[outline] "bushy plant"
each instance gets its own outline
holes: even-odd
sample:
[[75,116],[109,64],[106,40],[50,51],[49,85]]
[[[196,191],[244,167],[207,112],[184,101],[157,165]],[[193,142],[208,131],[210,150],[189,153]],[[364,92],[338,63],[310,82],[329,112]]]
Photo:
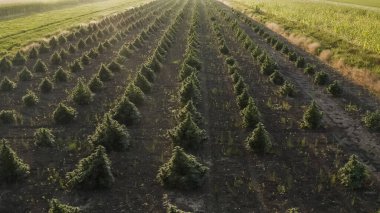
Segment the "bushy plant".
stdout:
[[84,49],[86,46],[86,44],[83,39],[80,39],[77,44],[77,48],[80,49]]
[[257,126],[247,138],[245,141],[246,145],[249,150],[259,154],[262,154],[269,151],[272,145],[271,140],[269,134],[266,130],[264,126],[260,121],[257,125]]
[[53,117],[54,121],[58,124],[67,124],[73,121],[76,117],[77,113],[75,109],[66,105],[62,103],[60,103],[53,113]]
[[98,124],[95,131],[93,135],[89,136],[89,140],[95,145],[101,145],[105,147],[109,151],[125,151],[129,147],[130,143],[130,137],[128,132],[125,126],[112,118],[108,113],[104,117],[102,122]]
[[323,114],[318,108],[314,100],[309,106],[305,111],[303,117],[303,121],[301,125],[301,127],[305,128],[314,129],[318,128],[321,126],[321,122]]
[[[189,101],[192,100],[195,105],[197,105],[200,103],[201,99],[201,94],[199,89],[194,79],[190,79],[183,82],[181,87],[179,91],[179,95],[181,103],[184,105]],[[188,77],[191,78],[191,77],[192,76]]]
[[51,199],[49,203],[49,208],[48,213],[81,213],[80,208],[67,205],[62,203],[56,199]]
[[4,92],[8,92],[14,90],[16,87],[16,83],[12,81],[11,81],[6,75],[0,83],[0,91]]
[[296,53],[292,51],[288,53],[289,59],[290,61],[294,61],[294,63],[297,59],[298,58]]
[[60,35],[58,38],[58,43],[61,45],[65,44],[67,41],[66,37],[64,35]]
[[202,64],[198,57],[196,55],[196,53],[195,53],[191,51],[192,52],[187,53],[184,60],[183,65],[187,64],[188,65],[197,69],[197,70],[201,70]]
[[186,105],[180,109],[180,110],[177,115],[177,118],[179,122],[183,122],[186,118],[188,113],[190,114],[194,122],[199,126],[201,125],[203,120],[202,115],[198,111],[195,106],[192,100],[188,101]]
[[304,68],[304,73],[310,75],[314,75],[315,73],[315,67],[308,63],[306,66],[305,70]]
[[241,108],[239,109],[244,109],[248,104],[249,99],[250,97],[248,93],[248,90],[245,88],[241,94],[237,96],[237,100],[238,106]]
[[346,187],[354,189],[358,189],[363,187],[366,180],[368,180],[369,174],[369,173],[366,167],[363,163],[359,161],[358,157],[355,155],[351,155],[348,162],[342,167],[340,168],[338,172],[337,177],[342,185]]
[[95,49],[91,49],[88,54],[89,57],[93,59],[96,59],[99,55],[99,54]]
[[57,47],[58,43],[58,42],[56,38],[57,37],[52,37],[49,41],[49,46],[53,48]]
[[254,128],[260,121],[261,115],[252,97],[249,97],[247,106],[241,111],[242,117],[243,115],[243,127],[248,128]]
[[19,50],[14,57],[12,61],[13,65],[20,66],[20,65],[24,65],[26,63],[26,59],[24,55],[23,55]]
[[338,81],[335,80],[335,81],[326,88],[327,91],[335,97],[337,97],[341,95],[342,95],[343,91],[343,90],[339,84]]
[[56,65],[57,65],[61,64],[62,60],[62,59],[59,53],[57,52],[58,51],[54,52],[52,56],[51,55],[50,60],[51,64]]
[[105,51],[106,50],[102,43],[99,43],[99,44],[96,49],[99,54],[103,54]]
[[73,54],[78,50],[71,44],[70,44],[68,50],[69,53]]
[[49,78],[45,77],[41,82],[39,85],[39,90],[43,93],[48,93],[52,91],[53,87],[53,83]]
[[269,81],[274,84],[279,85],[283,85],[284,83],[284,79],[282,75],[277,71],[277,70],[273,72],[269,77]]
[[140,120],[141,116],[141,115],[138,109],[135,105],[135,104],[130,101],[127,97],[123,97],[115,106],[111,111],[110,113],[113,119],[114,119],[120,123],[126,125],[132,125],[136,123]]
[[156,59],[158,58],[155,57],[151,58],[149,62],[148,61],[149,68],[153,70],[153,71],[157,73],[158,72],[159,72],[161,68],[161,63]]
[[69,68],[70,72],[75,73],[79,72],[83,70],[83,67],[80,60],[78,59],[77,58],[74,62],[69,65]]
[[127,88],[125,94],[126,97],[128,97],[128,99],[136,105],[138,106],[142,104],[145,100],[145,95],[142,90],[133,83],[130,83]]
[[34,47],[29,51],[29,55],[28,58],[31,59],[36,59],[38,57],[39,53],[36,47]]
[[180,70],[179,75],[179,79],[182,81],[188,77],[193,73],[197,73],[197,69],[187,64],[183,64],[183,65]]
[[38,50],[39,54],[45,54],[49,52],[50,50],[50,48],[44,43],[40,43],[39,48]]
[[146,77],[139,72],[138,72],[134,80],[134,84],[140,88],[144,93],[149,93],[151,90],[152,86],[150,82],[146,79]]
[[314,82],[315,84],[320,85],[325,85],[329,82],[329,78],[328,74],[322,71],[318,71],[320,72],[315,73]]
[[113,74],[108,68],[108,67],[103,64],[102,63],[98,72],[98,76],[100,79],[100,80],[104,82],[105,81],[110,81],[112,79],[113,75]]
[[114,181],[114,177],[111,170],[111,162],[108,157],[104,147],[102,146],[97,146],[93,153],[87,157],[80,160],[76,167],[73,171],[66,173],[66,180],[65,184],[67,188],[72,189],[70,188],[89,189],[99,189],[108,188],[112,185]]
[[45,63],[40,59],[38,59],[33,68],[34,72],[41,73],[45,73],[49,70],[48,69]]
[[144,63],[139,71],[140,72],[149,80],[149,82],[153,83],[155,78],[155,74],[153,70],[149,68],[149,66],[145,64]]
[[269,75],[268,76],[272,74],[275,70],[276,69],[276,65],[268,60],[265,60],[264,63],[263,62],[260,68],[260,72],[265,75]]
[[63,67],[59,67],[54,74],[53,78],[55,82],[67,82],[69,78],[69,73],[62,68]]
[[30,107],[35,105],[38,104],[39,100],[39,99],[36,94],[32,91],[31,90],[27,90],[26,96],[25,94],[22,98],[22,100],[23,104],[27,107]]
[[195,156],[188,154],[180,147],[176,146],[173,150],[172,155],[168,162],[162,165],[159,169],[157,176],[158,181],[164,186],[169,188],[188,189],[192,189],[199,188],[204,182],[205,178],[208,168],[200,163],[196,160]]
[[366,127],[372,130],[376,131],[380,131],[380,110],[377,110],[373,112],[367,112],[365,116],[363,117],[363,121]]
[[81,58],[80,59],[80,60],[83,66],[84,65],[89,65],[91,60],[91,59],[87,54],[83,54]]
[[239,81],[238,79],[237,83],[234,84],[234,88],[235,94],[239,96],[241,93],[242,95],[243,90],[247,88],[247,87],[244,82],[243,78],[239,78]]
[[56,141],[55,142],[55,137],[53,134],[52,130],[45,128],[38,128],[34,134],[34,142],[36,146],[51,147],[55,145]]
[[188,112],[185,119],[178,124],[175,128],[169,131],[169,135],[172,140],[173,144],[176,146],[180,146],[187,150],[197,150],[202,144],[206,139],[206,135],[204,130],[200,129],[199,127],[194,121],[190,112]]
[[227,46],[226,46],[224,42],[219,48],[219,51],[224,55],[228,55],[229,54],[229,50]]
[[21,160],[10,146],[8,141],[4,139],[3,138],[0,142],[0,180],[3,182],[13,182],[22,178],[25,178],[28,174],[29,176],[30,170],[29,165],[28,165]]
[[99,92],[103,89],[104,85],[104,84],[97,75],[94,75],[90,80],[88,84],[89,89],[94,93],[98,93]]
[[119,50],[119,55],[124,57],[126,58],[130,58],[128,57],[132,56],[133,52],[133,50],[131,49],[129,45],[124,45],[120,51]]
[[17,73],[18,77],[19,80],[22,81],[30,81],[33,77],[33,75],[31,71],[26,67],[24,67],[21,71]]
[[69,53],[69,52],[64,49],[61,49],[60,53],[59,54],[62,60],[63,61],[68,59]]
[[283,96],[294,97],[295,95],[295,86],[291,83],[287,81],[285,81],[285,82],[279,89],[279,94]]
[[16,124],[18,119],[18,115],[16,111],[14,110],[1,110],[0,113],[0,123],[5,124]]
[[107,68],[113,72],[120,72],[121,70],[121,65],[117,62],[114,60],[110,63],[109,63],[107,67],[109,67]]
[[86,105],[90,104],[93,100],[93,95],[91,91],[88,86],[88,85],[85,84],[83,79],[81,78],[79,78],[77,84],[74,88],[71,94],[71,97],[74,102],[79,105]]
[[304,58],[300,56],[301,57],[298,57],[295,63],[296,67],[299,68],[304,68],[305,66],[305,59]]

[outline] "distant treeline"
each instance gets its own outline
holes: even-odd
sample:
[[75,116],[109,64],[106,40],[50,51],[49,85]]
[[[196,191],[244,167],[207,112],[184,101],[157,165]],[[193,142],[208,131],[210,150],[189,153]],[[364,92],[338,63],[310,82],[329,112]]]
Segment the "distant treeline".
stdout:
[[94,2],[103,1],[107,1],[105,0],[62,0],[64,1],[48,2],[32,2],[9,4],[0,5],[0,19],[20,16],[32,13],[48,11],[49,10],[57,9],[63,7],[71,6],[79,4]]

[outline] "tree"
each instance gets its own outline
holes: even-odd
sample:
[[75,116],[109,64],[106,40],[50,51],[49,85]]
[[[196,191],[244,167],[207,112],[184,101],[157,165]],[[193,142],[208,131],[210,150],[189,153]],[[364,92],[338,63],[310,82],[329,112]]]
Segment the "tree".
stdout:
[[373,112],[367,112],[365,116],[363,118],[364,125],[368,128],[375,131],[380,131],[380,110],[377,110]]
[[314,83],[318,85],[323,85],[327,84],[329,80],[329,76],[327,75],[328,74],[322,71],[320,71],[316,73],[314,79]]
[[98,76],[100,79],[100,80],[104,82],[104,81],[108,81],[112,79],[113,75],[111,71],[103,64],[102,63],[98,72]]
[[269,77],[270,82],[277,85],[283,85],[284,81],[284,79],[282,75],[281,75],[277,70],[273,72]]
[[62,59],[59,53],[57,52],[58,51],[54,52],[52,56],[50,58],[50,62],[54,65],[59,65],[62,61]]
[[38,57],[39,53],[37,49],[35,48],[37,47],[33,47],[29,52],[29,58],[32,59],[36,59]]
[[152,86],[150,82],[146,79],[146,77],[139,72],[138,72],[135,78],[134,83],[137,87],[138,87],[145,93],[149,93],[151,90]]
[[327,91],[335,97],[336,97],[340,96],[343,92],[343,90],[339,84],[338,81],[335,80],[335,81],[326,88]]
[[31,71],[26,67],[24,67],[18,74],[18,79],[21,81],[30,81],[33,77],[33,75]]
[[87,189],[99,189],[108,188],[112,185],[114,181],[114,177],[111,170],[111,162],[108,157],[104,147],[102,146],[97,146],[93,153],[87,157],[80,160],[76,167],[73,171],[66,173],[66,180],[65,184],[67,188],[72,189],[72,188]]
[[70,44],[68,49],[69,53],[73,54],[74,53],[78,50],[71,44]]
[[138,109],[128,98],[124,96],[116,105],[111,111],[111,115],[113,119],[114,119],[120,123],[126,125],[131,125],[136,123],[140,120],[141,116],[141,115]]
[[108,69],[112,71],[113,72],[120,72],[121,70],[121,65],[117,62],[114,60],[112,62],[108,64]]
[[195,156],[185,153],[184,149],[178,146],[173,148],[172,156],[168,162],[162,165],[159,169],[157,176],[158,181],[164,186],[169,188],[188,189],[192,189],[199,188],[204,182],[205,178],[208,168],[200,163],[196,160]]
[[237,100],[238,106],[241,108],[239,109],[244,109],[248,104],[250,96],[249,97],[248,90],[245,88],[242,93],[238,96],[237,95]]
[[45,43],[41,43],[38,50],[39,54],[44,54],[48,53],[50,49]]
[[192,100],[195,105],[197,105],[200,103],[201,99],[201,93],[198,87],[195,82],[195,80],[191,78],[191,76],[190,75],[189,79],[183,82],[181,87],[179,91],[179,95],[181,103],[184,105],[189,101]]
[[155,78],[155,74],[153,70],[151,68],[150,69],[148,65],[144,64],[143,64],[140,70],[138,71],[142,74],[149,80],[149,82],[153,83]]
[[53,134],[52,130],[45,128],[38,128],[34,134],[34,142],[36,146],[40,146],[51,147],[55,144],[55,137]]
[[369,177],[369,173],[365,165],[359,161],[358,157],[355,155],[351,155],[348,162],[342,167],[339,170],[337,175],[340,182],[343,186],[348,187],[353,189],[357,189],[362,188],[365,182],[368,178]]
[[229,54],[229,50],[227,46],[226,46],[224,42],[223,43],[219,48],[220,52],[224,55],[228,55]]
[[69,69],[72,73],[76,73],[82,71],[83,69],[83,67],[79,59],[76,59],[73,63],[69,65]]
[[141,105],[145,100],[145,95],[142,90],[138,87],[137,87],[133,82],[129,84],[126,90],[125,95],[127,98],[137,106]]
[[61,67],[59,67],[56,72],[55,72],[53,77],[55,82],[67,82],[69,78],[69,75],[67,71],[66,71]]
[[243,79],[241,77],[234,86],[235,94],[238,95],[242,94],[242,92],[248,87],[245,84]]
[[48,93],[52,91],[53,87],[53,83],[49,78],[45,77],[41,82],[39,85],[39,90],[43,93]]
[[16,87],[16,83],[12,81],[11,81],[6,75],[0,83],[0,91],[7,92],[14,90]]
[[93,135],[89,136],[89,140],[95,145],[100,145],[104,146],[107,150],[108,151],[124,151],[129,147],[130,143],[130,137],[128,132],[125,126],[119,123],[110,116],[112,115],[106,114],[103,119],[102,123],[98,124],[95,131]]
[[248,128],[253,128],[260,122],[260,118],[261,116],[259,111],[252,97],[249,97],[248,103],[246,107],[241,111],[241,113],[243,117],[243,127]]
[[1,110],[0,113],[0,124],[13,124],[17,123],[18,116],[16,111],[14,110]]
[[49,70],[48,69],[45,63],[40,59],[38,59],[33,68],[34,72],[39,73],[45,73]]
[[66,104],[60,103],[53,113],[53,117],[54,121],[58,124],[66,124],[72,122],[75,118],[77,114],[77,113],[75,109],[65,105]]
[[77,207],[73,207],[62,203],[56,199],[51,199],[49,203],[49,208],[48,213],[79,213],[81,212],[79,208]]
[[30,174],[29,170],[30,171],[29,165],[28,165],[21,160],[10,146],[8,141],[4,139],[3,138],[0,142],[0,180],[2,181],[9,182],[13,182],[17,180],[25,177]]
[[98,75],[94,75],[90,80],[88,84],[89,89],[93,92],[95,93],[99,92],[103,89],[104,85],[104,83],[99,79]]
[[285,82],[279,89],[279,93],[280,95],[285,96],[294,97],[295,95],[295,86],[291,83],[287,81],[285,81]]
[[197,69],[187,64],[184,64],[181,68],[180,72],[179,73],[179,79],[182,81],[186,79],[188,77],[193,73],[197,73]]
[[12,62],[14,63],[12,64],[17,66],[24,65],[26,63],[26,59],[24,55],[19,51],[18,51],[14,57]]
[[86,46],[85,42],[82,40],[84,39],[80,39],[77,44],[77,48],[80,49],[84,49]]
[[180,146],[187,150],[197,150],[207,138],[206,135],[205,131],[199,128],[197,124],[194,122],[190,112],[188,112],[185,119],[178,124],[175,128],[169,131],[169,135],[172,140],[173,144],[176,146]]
[[83,66],[84,65],[89,65],[91,60],[91,59],[87,54],[83,54],[81,58],[80,59],[80,60]]
[[179,122],[183,122],[186,118],[189,112],[194,122],[199,126],[201,125],[203,120],[202,116],[198,111],[193,103],[193,101],[191,100],[189,101],[188,101],[186,105],[180,109],[179,114],[178,112],[177,117],[179,121]]
[[57,41],[56,37],[52,37],[49,41],[49,43],[50,47],[54,48],[58,45],[58,41]]
[[76,104],[81,105],[86,105],[90,104],[93,100],[93,95],[91,91],[88,86],[84,83],[82,78],[79,78],[78,81],[77,85],[74,88],[71,95],[72,99]]
[[300,56],[301,57],[298,57],[295,63],[296,67],[299,68],[304,68],[305,66],[305,62],[304,58]]
[[318,108],[314,100],[312,102],[309,106],[305,111],[303,117],[303,121],[301,127],[305,128],[314,129],[315,129],[321,126],[321,122],[323,114]]
[[269,134],[265,129],[264,125],[260,122],[257,125],[257,126],[248,137],[245,142],[246,142],[246,145],[249,150],[259,154],[262,154],[268,151],[271,147],[272,146]]
[[24,105],[28,107],[34,106],[34,105],[38,104],[39,100],[39,99],[36,94],[32,91],[31,90],[27,90],[26,96],[25,94],[22,98],[22,100]]

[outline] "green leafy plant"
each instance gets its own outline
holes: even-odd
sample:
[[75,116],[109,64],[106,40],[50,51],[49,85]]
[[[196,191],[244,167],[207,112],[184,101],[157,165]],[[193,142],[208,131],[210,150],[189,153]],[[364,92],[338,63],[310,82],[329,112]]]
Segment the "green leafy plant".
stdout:
[[193,103],[193,101],[189,100],[186,105],[180,109],[180,110],[177,115],[177,118],[179,122],[183,122],[186,118],[188,113],[190,114],[194,122],[199,126],[201,125],[203,120],[202,116],[198,111]]
[[249,150],[259,154],[262,154],[269,151],[272,145],[271,140],[269,134],[266,130],[264,126],[260,121],[257,125],[257,126],[248,137],[245,142],[246,142],[246,145]]
[[14,110],[1,110],[0,113],[0,123],[5,124],[16,124],[18,120],[18,115],[16,111]]
[[55,82],[67,82],[69,78],[69,73],[62,68],[63,67],[59,67],[54,74],[53,78]]
[[27,107],[35,106],[37,103],[38,105],[39,99],[36,94],[32,91],[31,90],[27,90],[26,96],[25,94],[22,98],[23,104]]
[[5,57],[3,57],[0,62],[0,72],[7,72],[11,71],[12,67],[13,67],[12,62]]
[[76,117],[77,113],[75,109],[66,105],[62,103],[60,103],[53,113],[53,117],[54,121],[58,124],[67,124],[72,122]]
[[244,109],[248,104],[250,96],[249,97],[248,90],[245,88],[241,94],[237,96],[237,100],[238,106],[241,108],[239,109]]
[[138,109],[127,97],[123,97],[115,106],[111,111],[110,113],[113,119],[117,120],[120,123],[126,125],[131,125],[136,123],[140,120],[141,116],[141,115]]
[[204,130],[200,129],[197,124],[193,121],[192,115],[188,112],[185,119],[179,123],[176,127],[168,132],[170,137],[172,141],[175,146],[180,146],[186,149],[187,150],[197,150],[207,138]]
[[358,157],[355,155],[351,155],[348,162],[342,167],[340,168],[338,172],[337,177],[342,185],[353,189],[358,189],[363,187],[365,182],[369,177],[369,173],[366,167],[363,163],[359,161]]
[[29,165],[28,165],[21,160],[10,146],[8,141],[4,139],[3,138],[0,142],[0,180],[6,182],[13,182],[20,179],[25,178],[28,174],[29,176],[30,170]]
[[198,162],[195,156],[188,154],[180,147],[176,146],[173,150],[172,155],[168,162],[162,165],[159,169],[157,176],[158,181],[164,186],[169,188],[188,189],[192,189],[199,188],[204,183],[206,172],[207,174],[208,169],[207,167]]
[[121,64],[120,64],[114,60],[112,62],[108,64],[108,69],[112,71],[113,72],[120,72],[122,68],[121,69]]
[[98,72],[98,76],[100,79],[100,80],[104,82],[105,81],[110,81],[112,79],[113,75],[113,74],[109,68],[103,64],[102,63]]
[[134,80],[134,85],[135,85],[141,89],[144,93],[149,93],[151,90],[152,86],[150,82],[146,79],[146,77],[139,72],[138,72]]
[[285,81],[285,83],[280,87],[278,93],[279,91],[279,94],[283,96],[294,97],[296,92],[295,91],[295,86],[291,83],[287,81]]
[[115,120],[107,113],[104,117],[102,122],[98,124],[95,131],[93,135],[89,136],[89,141],[96,145],[101,145],[105,147],[109,151],[125,151],[129,147],[130,143],[130,137],[127,130],[125,126],[119,123]]
[[29,59],[36,59],[38,57],[39,53],[37,49],[35,48],[37,47],[33,47],[29,52],[29,57],[28,55]]
[[12,61],[13,65],[20,66],[20,65],[24,65],[26,63],[26,59],[24,55],[23,55],[19,50],[14,57]]
[[80,208],[67,205],[62,203],[56,199],[51,199],[49,203],[49,208],[48,213],[81,213]]
[[43,93],[48,93],[52,91],[53,87],[53,83],[49,78],[45,77],[46,78],[42,79],[41,83],[39,85],[39,90]]
[[62,60],[62,59],[59,53],[57,52],[58,51],[54,52],[52,56],[51,55],[50,60],[51,64],[56,65],[57,65],[61,64]]
[[56,141],[55,142],[55,137],[53,134],[52,130],[45,128],[38,128],[34,134],[34,142],[36,146],[38,146],[51,147],[55,145]]
[[18,79],[21,81],[28,81],[32,80],[33,76],[32,72],[26,67],[25,67],[16,75],[18,75]]
[[343,90],[339,84],[338,81],[335,80],[335,81],[326,88],[327,91],[335,97],[339,97],[341,94],[342,96]]
[[49,70],[48,69],[45,63],[40,59],[38,59],[33,68],[33,71],[37,73],[45,73]]
[[96,93],[100,92],[103,89],[104,85],[104,84],[97,75],[94,75],[90,80],[88,84],[89,89],[93,92]]
[[86,105],[90,104],[93,100],[93,95],[91,91],[88,86],[82,81],[85,81],[81,78],[79,78],[78,81],[77,85],[74,88],[71,94],[72,99],[76,104],[81,105]]
[[315,129],[320,127],[321,126],[321,122],[323,115],[323,114],[318,108],[314,100],[309,106],[305,111],[303,116],[303,120],[301,126],[303,128]]
[[179,95],[181,103],[184,105],[189,101],[192,100],[195,105],[197,105],[200,103],[201,99],[201,94],[199,89],[196,83],[195,82],[196,80],[190,77],[188,77],[192,79],[189,79],[183,82],[181,87],[179,91]]
[[111,170],[111,163],[103,146],[97,146],[93,153],[87,157],[80,160],[76,167],[73,171],[66,173],[66,180],[65,184],[68,189],[74,188],[85,189],[97,189],[110,188],[114,181],[114,177]]
[[370,129],[376,131],[380,131],[380,110],[377,110],[373,112],[367,112],[365,116],[364,116],[362,120],[363,120],[365,126]]
[[6,76],[7,77],[4,77],[2,81],[0,83],[0,91],[4,92],[8,92],[14,90],[16,87],[16,83],[12,81]]
[[282,75],[277,71],[277,70],[273,72],[269,77],[269,81],[274,84],[279,85],[283,85],[284,83],[284,79]]
[[320,85],[326,85],[329,81],[329,76],[327,75],[328,74],[322,71],[318,71],[320,72],[315,73],[314,82],[315,84]]
[[146,97],[142,90],[138,87],[137,87],[133,82],[129,84],[126,90],[125,95],[127,98],[137,106],[142,105],[144,102]]
[[260,113],[252,97],[249,97],[248,103],[246,107],[241,111],[241,113],[243,117],[243,127],[248,128],[254,128],[260,121],[261,114]]
[[77,58],[74,62],[69,65],[69,68],[70,72],[75,73],[79,72],[83,70],[83,67],[80,60],[78,59]]

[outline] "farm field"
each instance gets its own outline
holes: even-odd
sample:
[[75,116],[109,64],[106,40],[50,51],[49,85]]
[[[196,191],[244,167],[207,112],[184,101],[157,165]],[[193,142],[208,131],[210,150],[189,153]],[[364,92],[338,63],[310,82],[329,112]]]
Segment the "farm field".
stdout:
[[0,57],[8,54],[12,55],[21,47],[32,43],[41,40],[41,38],[51,36],[71,27],[76,28],[79,24],[93,21],[97,21],[102,17],[125,9],[137,6],[148,1],[140,0],[129,0],[125,1],[121,0],[108,0],[106,1],[101,1],[89,4],[84,4],[62,9],[28,15],[10,19],[0,19]]
[[380,36],[379,32],[380,20],[380,10],[374,6],[372,9],[358,7],[357,5],[366,5],[370,2],[376,1],[349,1],[356,4],[339,4],[329,1],[318,1],[278,0],[250,1],[242,0],[229,0],[223,2],[245,13],[268,26],[273,30],[281,34],[294,44],[301,47],[311,53],[318,56],[355,82],[368,88],[375,93],[380,94]]
[[26,48],[22,45],[0,60],[0,212],[100,212],[227,212],[376,212],[380,210],[380,123],[379,98],[347,79],[317,57],[294,45],[268,27],[240,12],[216,0],[158,0],[147,2],[134,2],[135,8],[121,9],[94,22],[89,18],[76,28],[58,28],[65,33],[46,33],[45,38]]
[[357,0],[330,0],[328,1],[343,3],[347,3],[352,4],[365,6],[374,7],[380,8],[380,2],[375,0],[359,0],[361,1]]

